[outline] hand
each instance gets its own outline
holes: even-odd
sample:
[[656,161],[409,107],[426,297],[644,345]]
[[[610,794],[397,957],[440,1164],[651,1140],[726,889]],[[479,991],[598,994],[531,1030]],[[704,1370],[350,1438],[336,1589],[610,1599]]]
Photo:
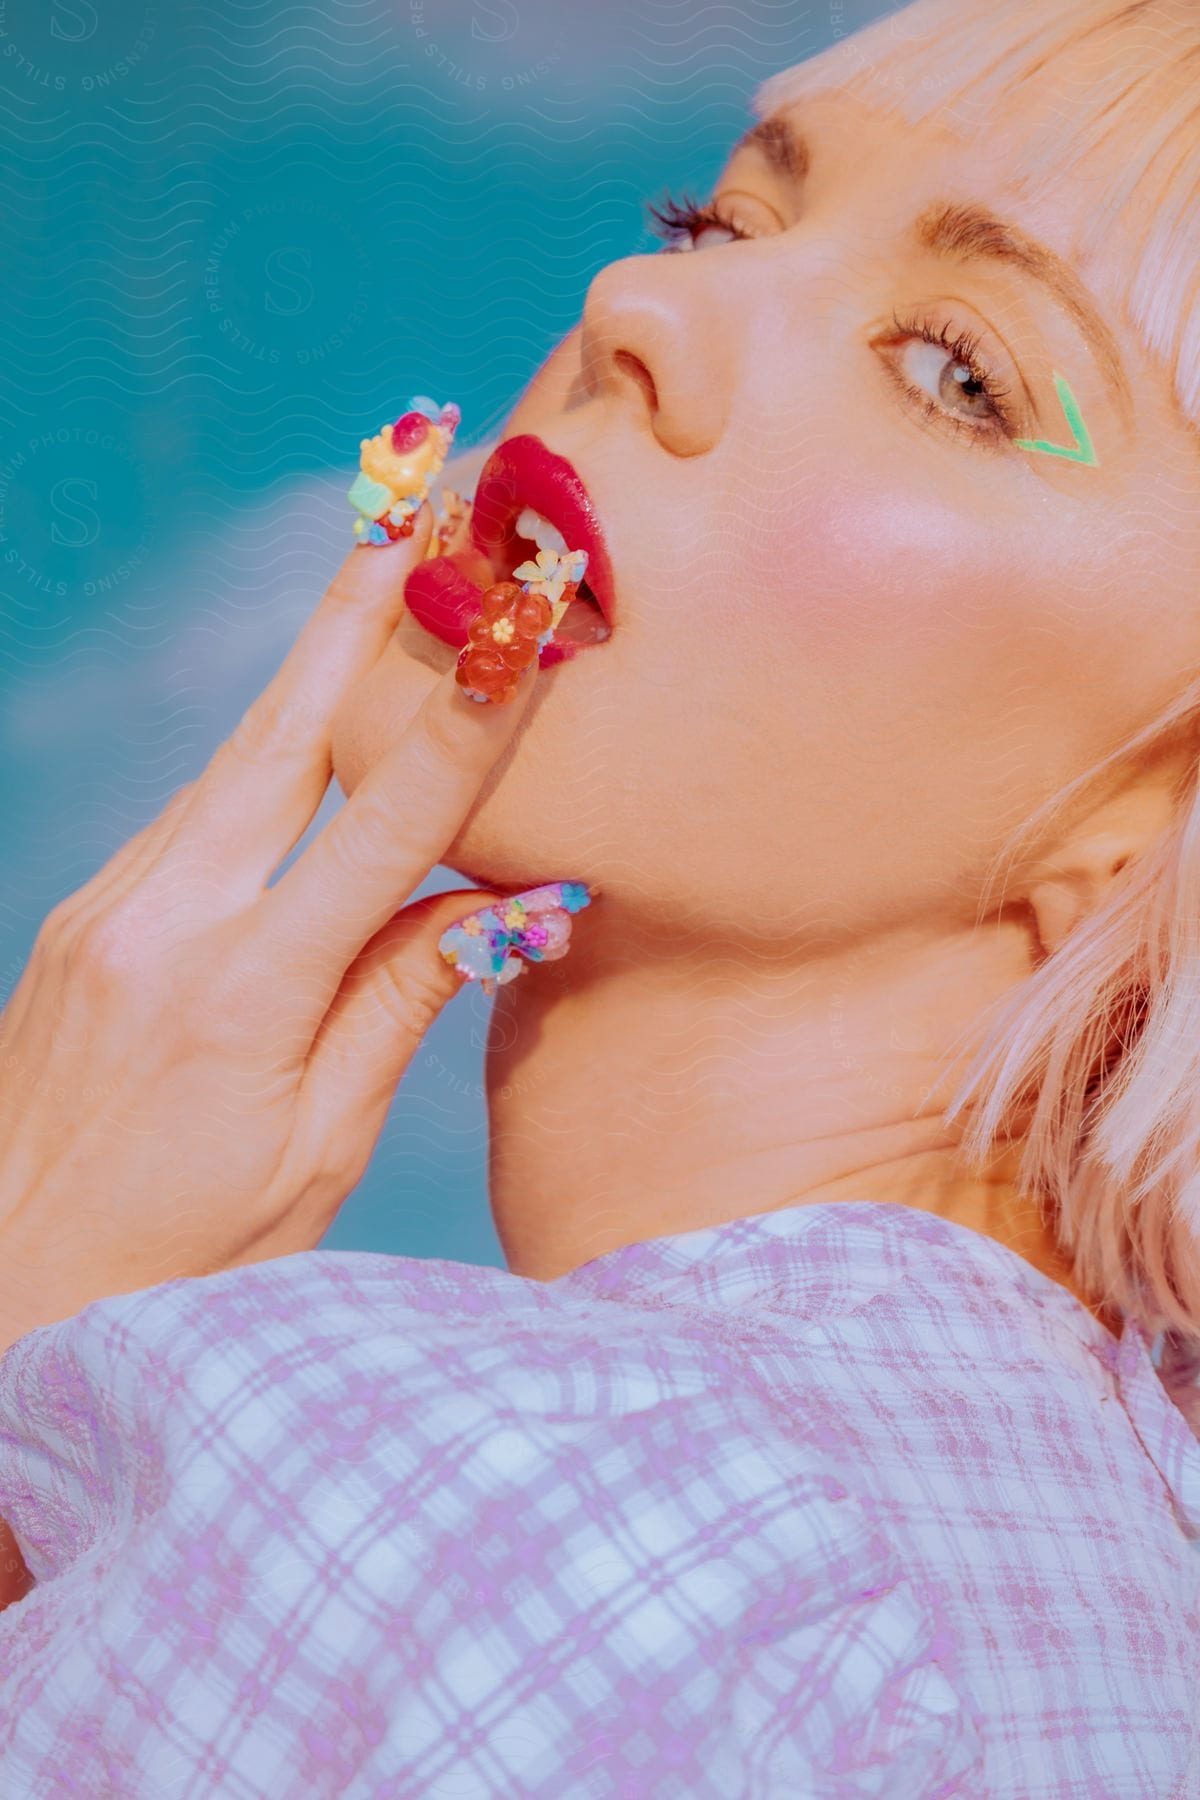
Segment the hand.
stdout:
[[266,884],[309,825],[330,781],[330,725],[345,695],[378,659],[402,609],[403,583],[428,546],[431,518],[426,504],[412,537],[387,548],[355,547],[276,675],[198,778],[43,923],[22,979],[0,1018],[0,1351],[33,1327],[72,1315],[92,1299],[314,1247],[366,1167],[396,1087],[426,1030],[462,982],[436,951],[445,926],[499,896],[472,888],[399,906],[443,856],[520,721],[536,676],[527,673],[509,704],[475,704],[459,691],[452,670],[437,680],[404,735],[371,770],[346,804],[273,887]]

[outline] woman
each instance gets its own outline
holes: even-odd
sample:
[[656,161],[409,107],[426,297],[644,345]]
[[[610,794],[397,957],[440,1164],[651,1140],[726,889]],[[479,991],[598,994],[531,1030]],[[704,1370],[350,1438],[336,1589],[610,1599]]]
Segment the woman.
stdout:
[[[768,84],[707,208],[660,207],[665,253],[604,268],[573,331],[522,396],[496,455],[447,474],[477,506],[434,559],[427,507],[407,540],[356,548],[274,683],[199,781],[49,920],[4,1022],[6,1132],[0,1502],[34,1583],[0,1619],[7,1791],[199,1795],[1200,1795],[1195,1723],[1200,1446],[1183,1410],[1200,1312],[1196,937],[1200,351],[1195,300],[1200,20],[1172,0],[923,0]],[[557,880],[592,899],[561,956],[500,988],[489,1055],[493,1206],[508,1270],[312,1251],[364,1166],[397,1080],[462,977],[437,947],[455,921]],[[468,705],[457,679],[465,579],[504,577],[515,541],[552,548],[555,504],[591,534],[592,642],[518,683],[509,704]],[[348,804],[279,881],[264,887],[321,800],[332,763]],[[438,860],[474,888],[394,910]]]

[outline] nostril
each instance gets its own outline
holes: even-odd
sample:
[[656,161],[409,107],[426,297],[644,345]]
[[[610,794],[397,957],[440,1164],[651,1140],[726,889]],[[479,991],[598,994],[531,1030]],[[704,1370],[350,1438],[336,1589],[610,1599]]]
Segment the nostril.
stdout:
[[642,360],[633,353],[623,349],[616,352],[613,359],[614,367],[640,388],[651,411],[658,411],[658,398],[656,386],[652,375]]

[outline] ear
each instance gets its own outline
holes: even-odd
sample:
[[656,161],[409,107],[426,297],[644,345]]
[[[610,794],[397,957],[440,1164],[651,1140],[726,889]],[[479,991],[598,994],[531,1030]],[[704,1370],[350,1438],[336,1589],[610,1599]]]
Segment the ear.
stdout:
[[1025,893],[1034,913],[1039,939],[1047,954],[1055,951],[1071,932],[1105,900],[1123,869],[1159,840],[1175,816],[1178,769],[1161,769],[1145,776],[1102,804],[1071,831],[1052,854],[1036,865]]

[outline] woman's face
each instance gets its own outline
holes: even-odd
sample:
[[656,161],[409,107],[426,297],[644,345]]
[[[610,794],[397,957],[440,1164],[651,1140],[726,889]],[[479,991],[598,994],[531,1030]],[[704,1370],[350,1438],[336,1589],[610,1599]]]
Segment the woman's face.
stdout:
[[[1173,406],[1168,375],[1151,364],[1104,293],[1104,271],[1080,268],[1125,362],[1124,401],[1076,313],[1013,263],[940,254],[915,242],[914,223],[938,203],[982,206],[1071,261],[1076,227],[1104,190],[1103,173],[1034,210],[1016,194],[1020,161],[1005,146],[892,123],[839,90],[773,116],[803,129],[809,161],[786,167],[783,136],[734,151],[713,198],[746,239],[709,226],[681,253],[638,254],[606,267],[591,284],[581,323],[550,356],[509,420],[504,434],[534,433],[581,472],[605,528],[616,584],[615,631],[606,643],[542,673],[521,729],[445,861],[476,883],[512,889],[559,877],[589,880],[650,919],[670,908],[717,937],[825,936],[942,907],[972,919],[981,881],[1008,830],[1177,692],[1200,656],[1200,516],[1193,446]],[[348,792],[394,739],[454,654],[408,617],[336,726],[334,769]],[[1054,377],[1065,376],[1094,445],[1098,467],[1016,447],[1016,438],[1071,445]],[[1007,430],[960,358],[964,336],[1010,417]]]

